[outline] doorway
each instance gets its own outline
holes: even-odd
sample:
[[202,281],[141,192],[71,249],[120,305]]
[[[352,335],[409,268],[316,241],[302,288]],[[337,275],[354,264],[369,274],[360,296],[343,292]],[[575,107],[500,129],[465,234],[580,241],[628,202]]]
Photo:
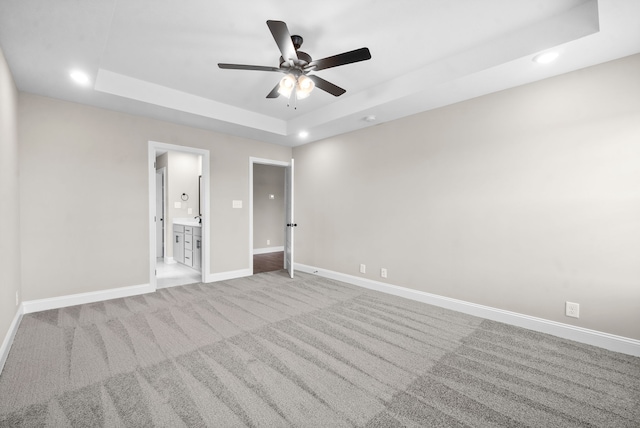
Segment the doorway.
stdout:
[[250,269],[253,274],[286,269],[293,278],[293,275],[293,160],[290,163],[256,158],[250,158],[250,243],[249,250]]
[[284,239],[283,226],[285,222],[285,167],[272,165],[267,165],[255,163],[253,167],[253,229],[254,233],[253,258],[253,274],[280,270],[284,269]]
[[208,234],[210,221],[209,216],[209,151],[207,150],[149,141],[149,147],[150,259],[150,283],[155,289],[197,282],[206,282],[210,264],[210,248]]

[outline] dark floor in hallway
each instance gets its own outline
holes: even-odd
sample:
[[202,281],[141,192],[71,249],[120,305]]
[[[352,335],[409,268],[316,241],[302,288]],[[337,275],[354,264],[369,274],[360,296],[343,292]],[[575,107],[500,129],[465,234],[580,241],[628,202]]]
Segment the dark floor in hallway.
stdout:
[[253,274],[280,270],[284,268],[284,251],[279,251],[281,252],[277,252],[262,254],[257,254],[253,256]]

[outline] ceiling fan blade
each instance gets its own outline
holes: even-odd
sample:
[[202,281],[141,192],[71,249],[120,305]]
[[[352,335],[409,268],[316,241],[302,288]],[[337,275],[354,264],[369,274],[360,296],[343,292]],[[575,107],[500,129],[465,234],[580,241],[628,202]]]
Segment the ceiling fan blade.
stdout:
[[275,67],[263,66],[248,65],[234,64],[219,63],[218,66],[222,69],[250,70],[263,71],[268,71],[283,72],[280,68]]
[[318,60],[313,61],[304,69],[311,69],[315,71],[348,64],[371,59],[371,54],[367,47],[362,48],[336,55]]
[[280,82],[278,82],[278,83],[266,97],[267,98],[276,98],[280,95],[278,91],[280,86]]
[[323,90],[337,97],[345,93],[346,90],[335,85],[315,75],[308,75],[307,77],[311,79],[319,89]]
[[287,61],[291,59],[298,61],[298,57],[294,46],[286,23],[279,21],[268,20],[267,24],[280,51],[281,51],[283,59]]

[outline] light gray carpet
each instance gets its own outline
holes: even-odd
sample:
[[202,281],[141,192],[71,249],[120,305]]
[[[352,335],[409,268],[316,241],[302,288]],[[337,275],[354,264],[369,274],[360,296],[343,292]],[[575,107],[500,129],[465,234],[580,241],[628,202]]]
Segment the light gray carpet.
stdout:
[[258,426],[338,427],[511,426],[559,427],[584,426],[640,427],[640,359],[390,296],[312,275],[300,274],[293,281],[280,271],[236,280],[163,289],[156,293],[24,315],[0,380],[0,426],[70,427],[115,426],[215,427]]

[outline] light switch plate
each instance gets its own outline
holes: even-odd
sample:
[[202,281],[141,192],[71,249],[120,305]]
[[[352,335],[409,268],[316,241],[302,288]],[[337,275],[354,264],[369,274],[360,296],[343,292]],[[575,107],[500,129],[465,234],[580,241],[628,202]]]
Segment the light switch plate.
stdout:
[[180,209],[181,207],[181,202],[174,202],[174,208]]
[[235,208],[242,208],[242,200],[233,200],[232,203],[232,207]]
[[188,208],[188,214],[193,214],[193,209],[192,208]]

